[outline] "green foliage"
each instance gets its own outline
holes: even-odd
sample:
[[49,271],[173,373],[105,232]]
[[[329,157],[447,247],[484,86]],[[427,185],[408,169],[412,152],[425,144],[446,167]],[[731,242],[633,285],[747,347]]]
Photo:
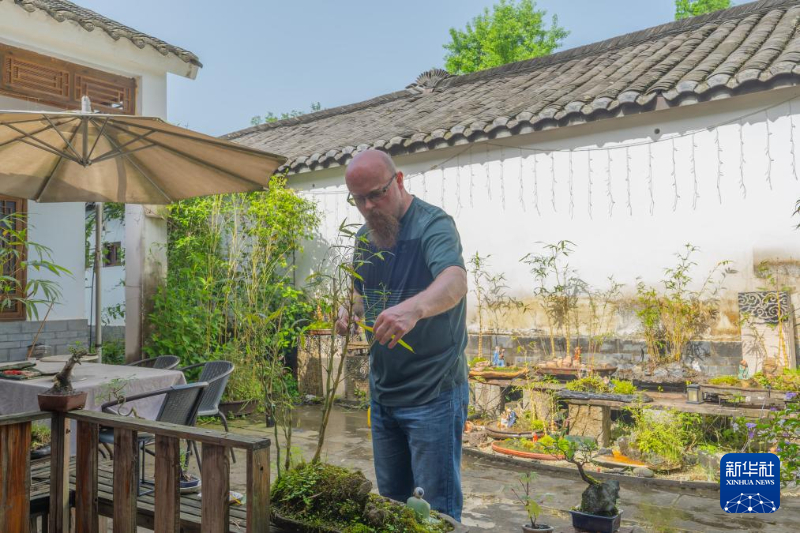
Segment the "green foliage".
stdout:
[[[154,331],[144,352],[150,356],[177,354],[187,366],[222,354],[226,345],[244,338],[251,340],[266,318],[280,316],[282,326],[277,332],[279,345],[286,350],[295,344],[302,327],[301,319],[311,317],[311,307],[304,294],[292,286],[292,254],[300,250],[303,240],[310,239],[319,220],[315,207],[287,188],[282,180],[273,178],[268,192],[197,198],[176,203],[170,207],[167,259],[169,268],[165,285],[160,288],[154,300],[154,311],[147,317]],[[260,346],[248,345],[245,349],[257,354],[262,351]]]
[[524,304],[510,296],[506,292],[508,288],[504,274],[492,274],[488,269],[490,256],[482,256],[477,252],[468,260],[468,269],[472,279],[472,290],[476,297],[478,325],[478,359],[483,357],[483,338],[487,330],[498,331],[504,329],[503,320],[512,309],[524,309]]
[[621,380],[615,378],[611,380],[611,385],[613,393],[618,394],[625,394],[630,395],[638,393],[638,389],[635,386],[631,381]]
[[665,268],[663,281],[663,290],[659,291],[641,282],[637,285],[637,298],[639,306],[637,313],[641,323],[652,362],[663,362],[661,347],[666,346],[670,360],[680,361],[686,344],[708,329],[718,313],[718,293],[727,274],[731,272],[729,267],[730,261],[721,261],[714,266],[698,289],[691,289],[693,282],[692,271],[696,265],[692,258],[699,248],[686,243],[683,252],[676,253],[677,261],[676,266]]
[[118,339],[108,341],[104,341],[102,349],[102,360],[103,364],[122,365],[125,361],[125,349],[124,340]]
[[535,280],[534,293],[547,317],[550,342],[550,356],[556,355],[555,331],[559,329],[566,342],[566,354],[571,356],[571,340],[573,329],[577,332],[579,322],[577,316],[579,296],[587,290],[587,284],[578,277],[577,273],[568,263],[568,258],[574,251],[574,242],[563,240],[553,244],[545,244],[543,254],[528,253],[520,261],[528,265]]
[[629,408],[634,419],[633,444],[643,454],[654,454],[664,459],[673,466],[682,464],[685,452],[695,441],[697,437],[696,430],[698,423],[699,415],[688,413],[682,413],[672,410],[665,410],[657,413],[645,408]]
[[638,390],[631,381],[612,379],[608,382],[596,375],[591,375],[568,382],[564,387],[568,390],[583,392],[602,393],[625,394],[630,395],[638,393]]
[[794,393],[787,393],[787,402],[783,410],[771,412],[769,417],[759,423],[757,429],[759,438],[767,443],[780,459],[781,482],[783,486],[800,483],[800,402],[790,401],[795,399]]
[[686,18],[702,15],[731,7],[731,0],[675,0],[675,20],[680,20]]
[[546,494],[539,496],[532,495],[532,489],[538,476],[537,472],[528,472],[530,473],[520,475],[518,479],[522,490],[519,494],[515,489],[511,489],[515,496],[524,507],[531,523],[531,527],[535,529],[537,528],[536,522],[541,514],[542,510],[541,504],[543,500],[552,495]]
[[737,376],[727,375],[719,376],[708,379],[709,384],[715,385],[738,386],[740,385],[741,381]]
[[0,217],[0,309],[11,309],[18,305],[24,307],[28,319],[39,320],[39,306],[50,308],[57,303],[61,297],[60,288],[56,280],[40,278],[42,274],[58,277],[65,275],[72,276],[71,272],[53,262],[51,249],[30,240],[28,232],[30,228],[27,215],[23,213],[14,213]]
[[757,373],[750,379],[763,388],[771,388],[777,390],[796,392],[800,392],[800,369],[794,369],[784,368],[781,373],[773,376],[766,375],[762,372]]
[[612,389],[609,384],[605,383],[603,379],[597,375],[591,375],[568,382],[565,386],[567,390],[584,392],[605,393],[610,393]]
[[49,427],[41,424],[33,423],[31,426],[31,449],[34,450],[50,445],[51,439],[51,431]]
[[[423,524],[419,523],[411,509],[400,503],[388,501],[375,494],[364,494],[364,488],[368,491],[369,483],[360,471],[354,471],[321,462],[301,463],[288,471],[271,486],[271,500],[273,507],[278,514],[317,527],[322,531],[338,530],[349,533],[403,532],[408,533],[443,533],[450,530],[447,524],[436,518],[436,512],[431,513],[433,521]],[[376,511],[369,516],[370,508]]]
[[558,25],[558,18],[554,14],[549,29],[544,20],[547,11],[537,9],[534,0],[500,0],[491,10],[485,8],[483,13],[472,20],[463,31],[454,28],[450,29],[450,42],[443,46],[447,51],[445,58],[445,68],[450,72],[456,74],[464,74],[550,54],[558,47],[570,33]]
[[[269,111],[264,117],[258,116],[251,117],[251,126],[257,126],[266,122],[267,124],[291,118],[295,118],[305,114],[305,112],[297,110],[291,110],[293,111],[281,113],[280,117]],[[322,109],[320,102],[312,102],[310,106],[311,113],[316,112]]]

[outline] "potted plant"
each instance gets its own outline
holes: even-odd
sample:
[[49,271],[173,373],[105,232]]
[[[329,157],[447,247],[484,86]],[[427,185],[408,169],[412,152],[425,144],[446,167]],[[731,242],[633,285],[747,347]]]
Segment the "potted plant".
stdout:
[[83,408],[87,395],[87,391],[75,391],[72,386],[71,379],[72,372],[75,365],[80,363],[81,358],[89,354],[86,350],[77,345],[74,347],[70,347],[71,356],[61,371],[53,378],[54,384],[52,388],[42,393],[38,394],[38,402],[41,410],[46,411],[65,412]]
[[30,457],[32,460],[39,459],[49,456],[51,451],[50,443],[51,441],[51,432],[49,427],[37,424],[33,424],[31,428],[31,452]]
[[540,502],[551,495],[543,494],[538,500],[531,496],[531,485],[538,475],[534,472],[529,473],[521,475],[519,481],[524,495],[519,494],[515,489],[511,489],[515,496],[523,505],[527,513],[531,525],[523,524],[522,529],[523,533],[552,533],[554,528],[546,524],[536,523],[542,511]]
[[572,441],[562,438],[556,442],[557,449],[564,454],[564,459],[576,466],[581,477],[588,485],[582,494],[580,505],[568,511],[572,516],[573,528],[601,533],[613,533],[619,529],[622,511],[617,508],[617,501],[619,494],[619,482],[615,480],[600,481],[588,475],[583,467],[590,462],[592,454],[596,448],[596,444],[591,441]]
[[254,358],[229,343],[221,358],[234,364],[235,368],[227,384],[219,409],[226,417],[235,416],[242,416],[254,413],[263,397],[263,387],[257,372],[252,370],[258,365]]
[[373,485],[360,471],[320,462],[300,463],[285,471],[271,486],[271,516],[273,523],[289,531],[301,533],[331,533],[381,531],[428,533],[466,533],[469,529],[448,516],[431,510],[428,519],[420,522],[414,509],[406,504],[392,500],[371,492]]

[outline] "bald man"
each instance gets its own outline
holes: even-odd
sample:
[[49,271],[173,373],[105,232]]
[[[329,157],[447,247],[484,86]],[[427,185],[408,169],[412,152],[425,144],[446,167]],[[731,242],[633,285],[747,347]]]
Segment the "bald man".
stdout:
[[[370,374],[371,412],[374,461],[380,495],[404,502],[417,486],[422,487],[432,508],[460,520],[463,500],[460,474],[462,433],[469,403],[468,372],[464,351],[467,343],[465,296],[467,292],[467,277],[459,235],[452,218],[441,209],[409,194],[404,187],[404,177],[387,154],[372,149],[356,155],[346,169],[345,178],[349,192],[348,201],[356,206],[366,221],[356,237],[356,266],[362,279],[353,280],[356,303],[354,314],[373,326]],[[342,308],[336,326],[342,335],[351,321]],[[398,344],[401,338],[411,347],[413,352]],[[384,252],[381,259],[375,257],[376,252]]]

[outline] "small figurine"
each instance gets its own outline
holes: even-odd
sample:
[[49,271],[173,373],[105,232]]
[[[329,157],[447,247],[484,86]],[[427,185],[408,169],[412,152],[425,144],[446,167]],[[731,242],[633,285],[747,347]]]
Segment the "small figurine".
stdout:
[[492,360],[492,366],[496,367],[501,365],[500,364],[500,348],[499,346],[495,346],[493,351]]
[[407,507],[413,510],[416,518],[419,523],[423,523],[429,520],[430,516],[430,510],[431,508],[429,503],[423,499],[424,491],[421,487],[416,487],[411,497],[408,498],[407,503]]
[[505,350],[506,349],[502,348],[500,350],[498,362],[496,366],[501,367],[505,367],[505,358],[504,360],[505,354]]
[[515,424],[516,420],[516,412],[507,407],[503,413],[500,418],[500,428],[510,428]]
[[741,380],[745,380],[749,379],[749,373],[748,364],[746,360],[741,360],[738,368],[737,377]]
[[574,353],[573,360],[574,358],[574,366],[579,366],[581,362],[581,350],[580,346],[576,346]]

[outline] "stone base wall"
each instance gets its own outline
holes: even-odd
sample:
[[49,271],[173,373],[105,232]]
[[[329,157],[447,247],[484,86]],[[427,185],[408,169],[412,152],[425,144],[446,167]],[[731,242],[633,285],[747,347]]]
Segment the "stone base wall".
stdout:
[[[699,368],[702,373],[708,376],[727,375],[736,374],[739,363],[742,359],[742,343],[738,341],[697,341],[689,343],[683,362],[687,365]],[[508,364],[522,361],[533,364],[550,360],[550,337],[519,337],[498,334],[483,336],[483,357],[490,359],[495,345],[505,348],[505,358]],[[626,368],[648,361],[646,346],[643,341],[624,339],[609,339],[602,344],[593,356],[589,353],[589,338],[582,337],[577,340],[582,352],[582,363],[606,364]],[[478,335],[470,333],[466,352],[468,358],[477,357]],[[556,338],[556,351],[561,358],[565,352],[565,343],[563,338]],[[574,339],[569,350],[573,351],[576,345]]]
[[[88,347],[89,334],[88,323],[86,319],[79,319],[75,320],[48,320],[44,325],[36,343],[47,345],[51,347],[51,352],[56,355],[69,353],[67,349],[78,341],[82,343],[84,347]],[[40,326],[42,322],[34,321],[16,321],[12,322],[0,322],[0,362],[17,361],[24,360]]]

